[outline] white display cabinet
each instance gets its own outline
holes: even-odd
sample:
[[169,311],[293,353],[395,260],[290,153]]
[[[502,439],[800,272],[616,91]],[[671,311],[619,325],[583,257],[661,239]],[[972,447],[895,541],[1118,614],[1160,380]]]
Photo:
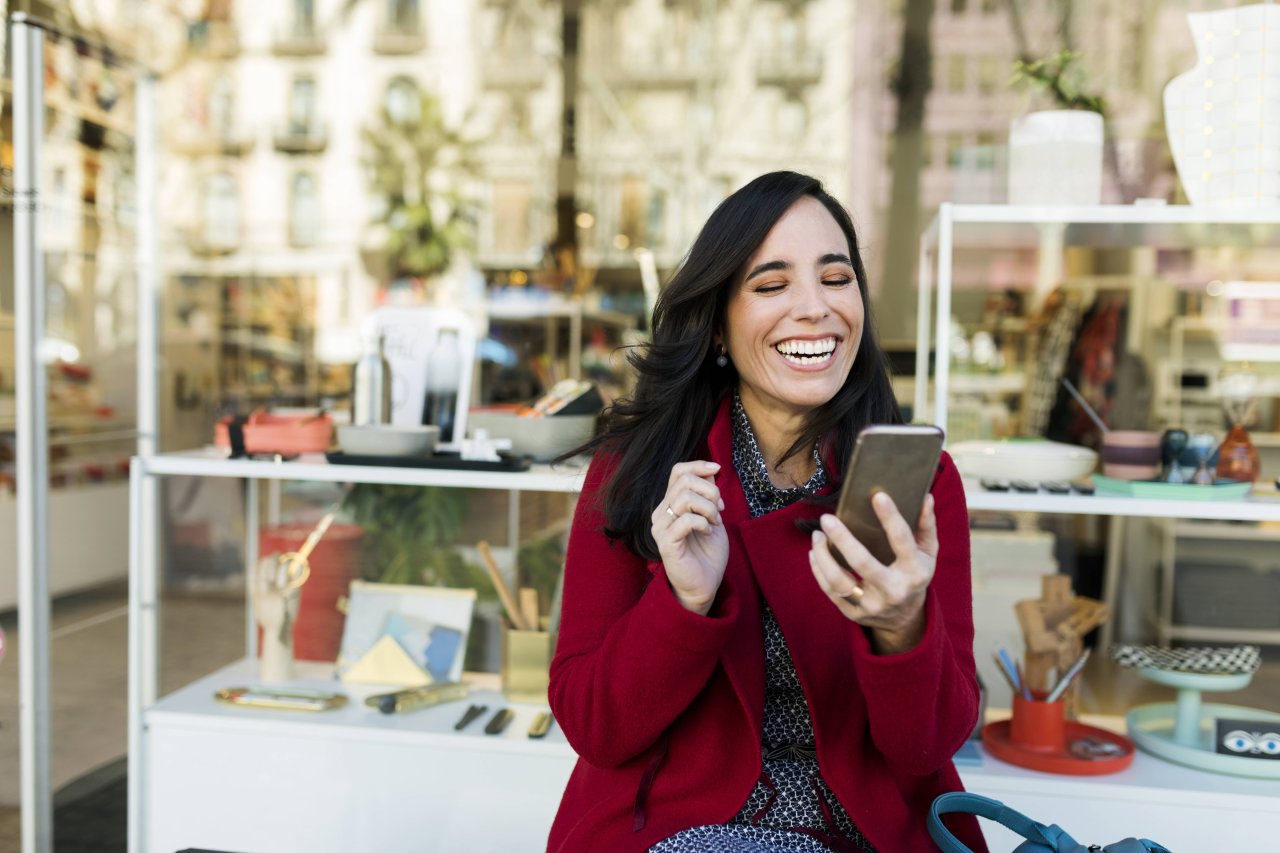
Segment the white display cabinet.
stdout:
[[[957,251],[968,249],[1025,249],[1037,252],[1035,294],[1041,298],[1062,280],[1065,248],[1076,247],[1107,249],[1186,249],[1219,247],[1280,248],[1280,209],[1217,209],[1177,205],[1026,206],[1011,205],[971,205],[944,203],[920,239],[919,294],[913,398],[916,417],[947,428],[951,393],[950,320]],[[1100,628],[1101,645],[1110,645],[1120,580],[1125,518],[1136,517],[1230,521],[1280,521],[1280,500],[1192,501],[988,492],[972,481],[966,485],[970,508],[1000,511],[1111,515],[1118,521],[1110,526],[1102,597],[1113,609],[1113,620]],[[1171,599],[1162,603],[1156,613],[1157,632],[1166,640],[1173,635]],[[1142,314],[1145,294],[1137,287],[1130,313]],[[1255,642],[1274,642],[1275,633],[1234,635]],[[929,366],[931,344],[935,352],[934,375],[930,383]],[[1232,529],[1221,526],[1229,541]]]

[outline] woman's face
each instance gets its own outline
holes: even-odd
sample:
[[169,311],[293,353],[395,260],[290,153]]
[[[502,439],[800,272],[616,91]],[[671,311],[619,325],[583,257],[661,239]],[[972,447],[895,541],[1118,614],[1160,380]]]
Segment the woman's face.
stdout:
[[727,305],[723,342],[740,378],[740,393],[749,414],[770,410],[782,417],[800,415],[831,400],[847,379],[855,359],[863,330],[864,309],[845,234],[821,202],[806,195],[788,209],[736,276]]

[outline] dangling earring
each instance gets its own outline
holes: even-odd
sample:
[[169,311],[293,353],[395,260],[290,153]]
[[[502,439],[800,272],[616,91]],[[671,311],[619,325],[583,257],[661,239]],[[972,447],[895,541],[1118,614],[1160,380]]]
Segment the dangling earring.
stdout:
[[721,368],[727,367],[729,363],[729,359],[726,353],[725,347],[721,344],[718,348],[718,354],[715,360],[717,365]]

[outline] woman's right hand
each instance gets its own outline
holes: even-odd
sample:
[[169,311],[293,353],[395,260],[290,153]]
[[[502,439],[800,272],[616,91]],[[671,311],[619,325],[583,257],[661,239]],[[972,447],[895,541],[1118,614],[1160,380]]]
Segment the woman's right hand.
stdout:
[[651,515],[651,531],[661,556],[669,583],[681,604],[687,609],[704,615],[708,613],[723,578],[728,558],[728,539],[721,515],[724,505],[714,478],[721,468],[717,463],[698,460],[673,465],[665,497]]

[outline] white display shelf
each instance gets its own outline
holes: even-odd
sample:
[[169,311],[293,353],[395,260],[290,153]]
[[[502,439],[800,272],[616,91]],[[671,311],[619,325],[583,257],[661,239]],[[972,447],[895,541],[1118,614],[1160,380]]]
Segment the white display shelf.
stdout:
[[[474,691],[467,699],[402,714],[385,715],[362,706],[363,698],[377,689],[333,682],[328,664],[301,665],[294,686],[347,692],[350,704],[335,711],[304,713],[226,706],[212,699],[215,689],[252,684],[256,663],[244,659],[176,691],[145,711],[145,724],[157,747],[151,757],[149,849],[166,850],[190,848],[292,851],[342,851],[354,849],[541,850],[576,756],[557,725],[540,741],[527,739],[528,724],[543,706],[506,703],[494,675],[468,675]],[[1102,777],[1063,776],[1024,770],[984,755],[982,765],[959,767],[965,789],[996,798],[1040,820],[1059,824],[1085,843],[1142,834],[1188,850],[1247,849],[1272,826],[1280,800],[1280,782],[1215,775],[1138,753],[1130,769]],[[516,718],[501,735],[483,735],[483,724],[495,710],[510,706]],[[467,704],[487,704],[490,710],[461,733],[452,729]],[[981,823],[992,850],[1011,848],[1011,837],[997,823]]]
[[1280,500],[1258,500],[1250,498],[1241,500],[1207,501],[1174,500],[1102,495],[1055,495],[1046,493],[994,492],[983,489],[978,483],[966,480],[965,487],[968,510],[982,510],[1116,516],[1255,521],[1280,521]]
[[331,464],[320,454],[303,454],[293,460],[279,462],[228,458],[226,451],[217,448],[169,453],[138,460],[147,475],[177,475],[268,480],[284,480],[386,484],[573,493],[581,491],[586,471],[585,465],[568,463],[558,466],[535,464],[528,471],[508,472]]
[[[452,748],[463,744],[479,753],[494,752],[577,758],[557,725],[541,740],[526,737],[535,715],[547,706],[508,702],[501,693],[497,674],[467,673],[462,680],[472,686],[468,698],[403,713],[384,714],[363,704],[367,696],[398,689],[391,685],[345,684],[335,678],[333,664],[300,662],[294,664],[296,678],[287,684],[292,688],[338,692],[348,695],[348,703],[341,708],[319,712],[296,712],[231,705],[217,701],[213,694],[221,688],[259,686],[257,661],[245,658],[191,683],[162,698],[145,712],[148,725],[194,726],[206,731],[234,732],[260,729],[282,721],[290,734],[323,738],[343,738]],[[510,706],[516,714],[511,724],[499,735],[484,735],[483,726],[497,709]],[[472,703],[488,705],[489,712],[460,732],[452,729],[464,710]]]

